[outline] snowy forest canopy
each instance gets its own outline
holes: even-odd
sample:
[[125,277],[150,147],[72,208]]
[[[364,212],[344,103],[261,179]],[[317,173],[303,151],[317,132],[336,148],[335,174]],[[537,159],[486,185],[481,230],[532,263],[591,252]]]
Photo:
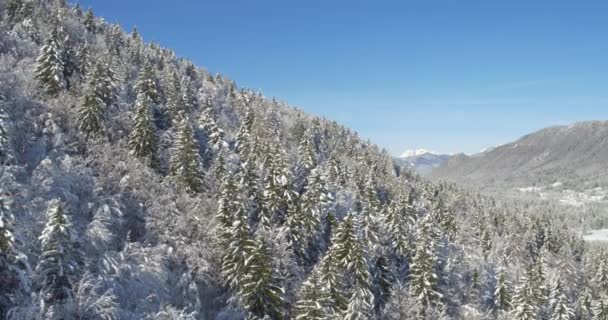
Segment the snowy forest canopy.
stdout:
[[590,246],[564,225],[561,216],[516,202],[503,203],[445,184],[434,184],[395,165],[391,157],[347,128],[326,119],[314,117],[238,85],[219,74],[213,75],[153,43],[145,43],[136,29],[130,33],[62,0],[0,0],[0,319],[503,319],[608,319],[608,258],[602,250]]

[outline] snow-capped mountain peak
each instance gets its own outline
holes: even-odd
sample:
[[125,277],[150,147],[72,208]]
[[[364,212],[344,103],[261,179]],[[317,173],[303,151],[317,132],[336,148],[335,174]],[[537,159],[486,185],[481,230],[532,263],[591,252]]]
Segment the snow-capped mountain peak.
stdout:
[[417,172],[422,174],[426,174],[446,161],[452,156],[445,154],[440,154],[436,152],[421,148],[419,149],[407,150],[397,159],[400,164],[406,167],[413,169]]
[[420,148],[421,149],[417,149],[407,150],[403,153],[402,153],[400,157],[402,158],[406,158],[420,156],[426,154],[436,154],[436,152],[435,152]]

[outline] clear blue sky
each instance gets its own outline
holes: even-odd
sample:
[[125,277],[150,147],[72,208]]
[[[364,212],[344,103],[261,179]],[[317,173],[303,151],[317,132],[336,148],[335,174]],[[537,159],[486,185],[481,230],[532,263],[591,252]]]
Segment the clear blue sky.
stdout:
[[92,7],[97,14],[128,29],[137,26],[146,41],[158,42],[211,71],[225,74],[242,86],[261,90],[268,96],[276,96],[308,112],[329,117],[354,129],[396,155],[405,149],[422,147],[443,152],[476,152],[485,147],[509,142],[527,133],[547,126],[608,117],[608,1],[515,0],[503,1],[434,0],[398,1],[316,0],[212,0],[80,0],[82,7]]

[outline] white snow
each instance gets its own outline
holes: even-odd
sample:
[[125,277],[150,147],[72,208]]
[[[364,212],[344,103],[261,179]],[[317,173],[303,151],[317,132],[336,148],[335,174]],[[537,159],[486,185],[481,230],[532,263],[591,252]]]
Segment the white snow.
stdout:
[[600,229],[598,230],[592,230],[587,232],[582,236],[585,241],[608,241],[608,229]]
[[402,158],[406,158],[411,157],[418,156],[426,154],[436,154],[436,152],[435,152],[420,148],[420,149],[407,150],[403,153],[402,153],[400,157]]

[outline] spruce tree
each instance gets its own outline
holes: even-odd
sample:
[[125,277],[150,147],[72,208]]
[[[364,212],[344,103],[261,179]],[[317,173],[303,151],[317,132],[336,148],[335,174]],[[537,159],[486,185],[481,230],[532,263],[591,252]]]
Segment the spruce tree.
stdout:
[[605,296],[601,296],[596,302],[593,308],[593,320],[608,320],[608,302]]
[[309,132],[311,131],[307,131],[300,142],[298,147],[298,151],[300,160],[300,166],[307,172],[315,168],[317,164],[316,153],[314,149],[314,143],[311,138]]
[[351,288],[349,294],[349,300],[347,308],[344,315],[344,319],[365,319],[371,316],[373,308],[373,296],[371,290],[371,278],[365,252],[360,243],[356,233],[356,228],[354,218],[352,213],[347,215],[340,225],[336,233],[333,250],[339,267],[344,273],[351,284]]
[[335,252],[335,248],[331,247],[326,253],[320,262],[319,270],[321,283],[323,283],[323,289],[327,297],[330,310],[330,314],[334,314],[337,315],[342,313],[347,307],[348,299],[343,289],[343,282],[342,282],[344,275],[339,269],[338,262]]
[[331,193],[327,190],[325,180],[319,171],[315,169],[310,174],[307,179],[306,190],[302,197],[301,210],[302,208],[302,223],[304,235],[307,242],[312,241],[316,236],[320,228],[320,222],[322,214],[328,205],[333,200]]
[[70,318],[72,313],[71,306],[74,296],[73,288],[81,258],[77,248],[71,224],[63,209],[63,205],[59,200],[55,199],[50,202],[48,207],[47,214],[48,220],[40,238],[42,246],[42,253],[36,268],[36,272],[41,288],[41,295],[44,302],[46,319],[61,319]]
[[180,113],[185,112],[184,103],[185,105],[182,94],[182,88],[180,80],[176,72],[174,70],[169,77],[167,81],[166,99],[167,101],[166,105],[173,119],[175,119]]
[[13,150],[9,128],[8,115],[6,111],[6,99],[0,94],[0,165],[4,165],[13,162],[14,159],[13,154]]
[[[230,238],[228,242],[228,249],[224,251],[222,258],[221,274],[224,281],[234,292],[240,292],[244,283],[243,279],[246,273],[245,266],[246,261],[251,258],[254,249],[256,244],[251,235],[250,232],[243,206],[239,205],[236,210],[233,223],[230,228]],[[223,222],[227,223],[228,221]]]
[[26,278],[21,276],[24,270],[27,270],[27,265],[23,259],[24,256],[18,249],[14,233],[14,217],[10,209],[11,199],[6,193],[0,196],[0,283],[3,283],[0,287],[0,318],[6,317],[6,311],[15,304],[14,298],[20,289],[26,289],[29,283],[22,283],[20,279]]
[[142,92],[140,92],[137,97],[135,104],[135,112],[133,115],[133,128],[129,137],[128,145],[131,151],[135,156],[142,158],[147,165],[154,167],[158,165],[156,153],[157,140],[155,132],[155,128],[152,116],[150,98]]
[[283,288],[278,284],[275,273],[272,269],[272,260],[266,244],[264,240],[259,239],[254,241],[254,245],[248,258],[245,262],[244,268],[245,272],[239,292],[240,297],[243,299],[245,308],[257,319],[262,319],[266,316],[270,316],[271,319],[278,319],[283,318],[285,302]]
[[204,187],[203,180],[202,164],[198,146],[188,119],[185,115],[181,115],[181,119],[179,122],[173,148],[171,149],[170,172],[178,181],[182,183],[191,191],[195,193],[202,192]]
[[50,95],[56,95],[66,87],[66,82],[64,76],[65,59],[64,54],[64,42],[62,36],[63,32],[58,27],[54,27],[51,34],[42,48],[40,54],[36,60],[36,74],[35,76],[46,93]]
[[156,77],[153,70],[151,65],[147,62],[142,68],[139,75],[138,79],[135,85],[136,92],[139,94],[145,94],[149,98],[152,103],[160,103],[160,98],[159,94],[157,90]]
[[511,293],[510,284],[504,267],[500,266],[498,272],[495,291],[494,292],[494,304],[497,310],[509,311],[511,304]]
[[537,308],[535,304],[534,297],[534,288],[532,288],[531,283],[527,276],[522,276],[518,286],[513,297],[513,310],[511,311],[511,315],[514,320],[533,320],[537,319]]
[[97,30],[94,13],[92,9],[88,9],[84,16],[83,24],[86,30],[91,33],[95,33]]
[[328,314],[332,311],[328,308],[331,303],[329,299],[318,271],[317,270],[313,270],[307,280],[302,285],[297,294],[297,300],[293,308],[293,318],[297,320],[324,320],[328,318]]
[[218,203],[218,210],[216,215],[217,231],[222,249],[222,250],[226,250],[231,238],[231,230],[235,217],[236,212],[239,207],[239,203],[237,202],[238,190],[232,175],[226,175]]
[[394,201],[389,207],[387,211],[386,220],[388,234],[391,246],[395,253],[400,257],[404,257],[410,253],[409,234],[412,226],[414,222],[413,217],[415,210],[412,203],[411,191],[407,196],[403,197],[403,195],[399,201]]
[[103,68],[99,63],[89,75],[86,88],[86,92],[82,103],[77,111],[77,116],[78,128],[89,138],[97,138],[103,136],[105,132],[106,93],[105,92],[104,82],[101,80],[104,76]]
[[436,233],[435,229],[434,220],[431,214],[427,213],[422,219],[421,224],[418,230],[417,241],[417,245],[410,268],[411,276],[411,285],[412,294],[416,299],[422,316],[426,316],[429,307],[433,305],[442,295],[437,291],[438,277],[435,270],[437,262],[435,237]]
[[214,148],[220,148],[222,145],[224,134],[223,130],[217,126],[216,122],[213,117],[211,108],[205,108],[198,119],[198,123],[200,127],[205,133],[208,139],[208,143]]
[[574,318],[574,313],[573,309],[569,306],[567,298],[563,290],[563,288],[559,279],[558,278],[552,292],[552,297],[550,302],[551,306],[551,320],[568,320]]

